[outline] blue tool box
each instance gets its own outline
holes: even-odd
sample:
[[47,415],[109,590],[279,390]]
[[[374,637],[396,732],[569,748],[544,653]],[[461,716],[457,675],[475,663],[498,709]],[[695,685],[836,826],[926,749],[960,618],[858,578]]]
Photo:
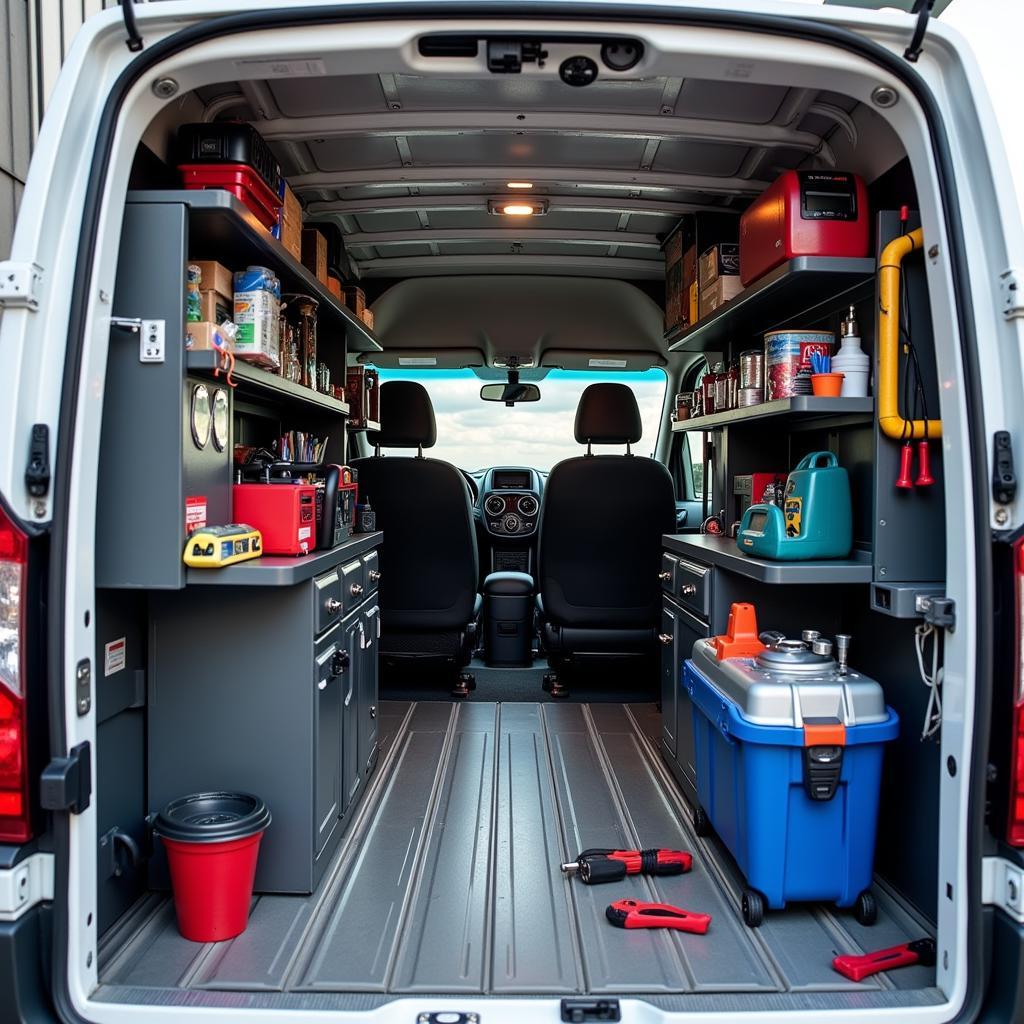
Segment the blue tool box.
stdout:
[[[861,923],[872,924],[877,911],[870,893],[884,746],[898,734],[898,716],[878,698],[877,712],[858,724],[809,714],[828,694],[821,679],[808,682],[806,693],[791,696],[791,686],[771,679],[754,680],[750,709],[764,714],[767,700],[778,700],[772,689],[781,689],[789,699],[797,724],[760,724],[746,717],[739,706],[688,659],[683,668],[682,683],[692,700],[695,737],[695,764],[699,809],[694,819],[699,835],[714,831],[733,855],[749,886],[743,900],[744,919],[754,928],[760,923],[764,909],[781,909],[790,901],[829,901],[840,907],[854,907]],[[741,674],[766,676],[754,658],[734,659],[732,685]],[[714,664],[713,640],[700,640],[694,650],[702,669]],[[878,685],[853,672],[852,686]],[[851,710],[850,690],[840,696],[837,706]]]

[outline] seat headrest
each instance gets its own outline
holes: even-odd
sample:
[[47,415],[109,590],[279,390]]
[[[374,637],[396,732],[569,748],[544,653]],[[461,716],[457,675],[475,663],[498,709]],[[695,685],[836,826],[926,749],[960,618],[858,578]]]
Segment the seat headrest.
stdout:
[[585,444],[630,444],[639,441],[642,435],[642,423],[636,400],[632,390],[622,383],[603,382],[589,385],[582,393],[575,418],[575,437],[577,442]]
[[432,447],[436,441],[436,424],[431,401],[426,390],[420,383],[409,381],[389,381],[380,386],[380,413],[381,431],[368,431],[368,440],[371,446],[398,447],[405,448]]

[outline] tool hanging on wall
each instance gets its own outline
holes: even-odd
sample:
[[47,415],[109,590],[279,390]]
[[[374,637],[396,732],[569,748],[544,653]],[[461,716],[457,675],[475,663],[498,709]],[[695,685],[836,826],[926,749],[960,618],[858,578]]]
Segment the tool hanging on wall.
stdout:
[[[905,205],[900,212],[901,234],[883,249],[879,263],[879,311],[878,334],[879,361],[878,404],[879,425],[885,435],[903,443],[896,487],[902,489],[931,486],[935,482],[930,469],[930,440],[941,438],[942,420],[929,418],[922,370],[912,338],[906,276],[902,271],[902,262],[910,253],[923,248],[923,232],[920,228],[906,232],[909,209]],[[903,408],[912,418],[906,419],[900,412],[899,387],[899,360],[901,345],[904,358],[903,387]],[[913,477],[913,441],[917,441],[918,475]]]

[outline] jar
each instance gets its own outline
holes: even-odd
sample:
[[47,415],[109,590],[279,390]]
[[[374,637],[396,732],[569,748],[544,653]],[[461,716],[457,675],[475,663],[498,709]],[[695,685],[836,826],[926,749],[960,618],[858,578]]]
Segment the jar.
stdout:
[[737,408],[738,404],[738,400],[739,380],[740,374],[738,365],[734,363],[729,368],[726,374],[727,390],[727,408],[731,410]]
[[682,392],[676,395],[675,406],[675,417],[676,421],[689,420],[693,411],[693,404],[694,392]]
[[714,370],[710,370],[702,377],[702,413],[705,415],[713,414],[716,410],[715,400],[716,396],[717,376]]
[[720,362],[715,365],[715,412],[723,412],[729,409],[728,398],[728,377],[724,364]]
[[302,295],[287,296],[286,317],[292,328],[300,366],[300,380],[297,382],[316,391],[319,382],[318,373],[317,344],[317,319],[318,301],[310,296]]

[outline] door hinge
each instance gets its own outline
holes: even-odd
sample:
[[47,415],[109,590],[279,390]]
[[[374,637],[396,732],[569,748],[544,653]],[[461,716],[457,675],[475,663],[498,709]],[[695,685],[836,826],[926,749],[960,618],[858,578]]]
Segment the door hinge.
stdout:
[[998,908],[1019,923],[1024,923],[1024,868],[1000,857],[993,857],[982,858],[982,904]]
[[25,473],[25,482],[29,495],[35,498],[42,498],[47,494],[50,482],[49,445],[49,433],[47,424],[37,423],[32,426],[30,441],[30,451]]
[[25,308],[35,312],[39,306],[43,270],[39,265],[31,262],[0,261],[0,309]]
[[43,771],[40,784],[40,804],[46,810],[79,814],[89,806],[91,798],[91,758],[89,741],[85,741],[72,748],[66,757],[54,758]]
[[1001,273],[999,283],[1002,313],[1006,320],[1010,320],[1024,317],[1024,283],[1020,272],[1015,268],[1008,268]]
[[926,34],[928,22],[936,0],[916,0],[911,12],[916,13],[918,18],[910,44],[904,52],[904,57],[908,62],[916,63],[922,51],[924,38]]
[[994,432],[993,447],[992,495],[995,502],[1004,505],[1012,503],[1015,499],[1017,486],[1011,436],[1008,431],[998,431]]

